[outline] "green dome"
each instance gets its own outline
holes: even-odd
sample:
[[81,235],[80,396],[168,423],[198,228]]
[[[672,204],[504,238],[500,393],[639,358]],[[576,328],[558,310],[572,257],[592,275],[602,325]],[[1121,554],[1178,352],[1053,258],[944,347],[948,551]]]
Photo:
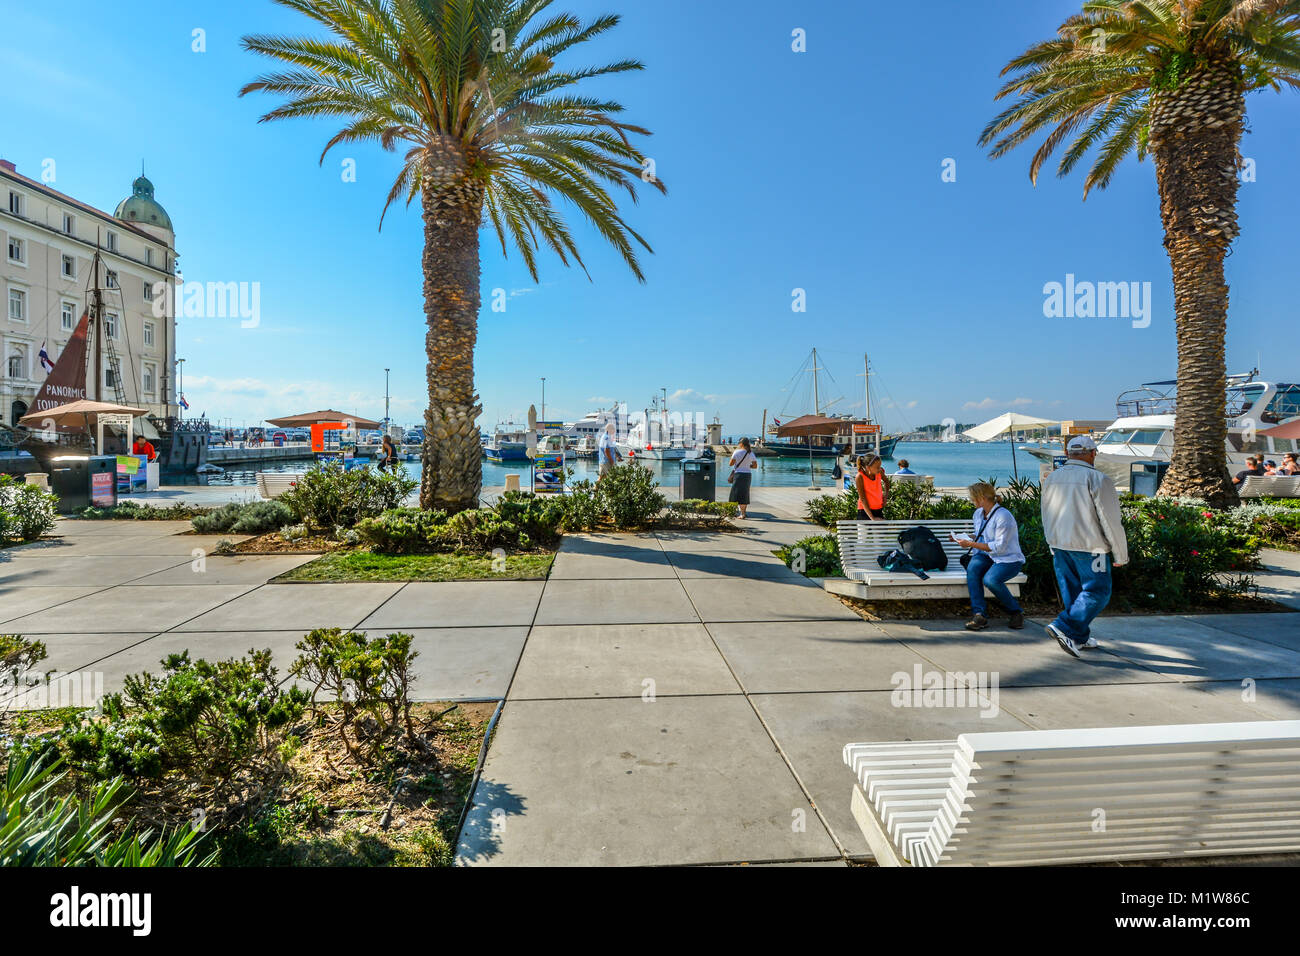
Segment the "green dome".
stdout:
[[158,226],[173,232],[172,223],[168,214],[154,198],[154,186],[150,180],[142,175],[134,181],[132,195],[120,203],[115,212],[115,218],[129,222],[136,222]]

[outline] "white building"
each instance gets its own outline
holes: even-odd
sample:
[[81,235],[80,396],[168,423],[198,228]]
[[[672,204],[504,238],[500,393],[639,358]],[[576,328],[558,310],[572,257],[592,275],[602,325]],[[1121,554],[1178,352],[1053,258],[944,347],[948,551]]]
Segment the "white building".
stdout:
[[[92,265],[95,248],[100,250],[105,344],[98,362],[99,381],[87,373],[87,398],[136,405],[163,419],[178,416],[175,382],[175,314],[171,297],[159,297],[160,283],[171,282],[177,266],[171,218],[154,198],[154,185],[143,175],[134,181],[132,195],[121,202],[112,215],[73,199],[17,172],[14,164],[0,159],[0,294],[4,301],[0,319],[0,423],[13,424],[26,413],[47,375],[39,359],[42,346],[55,363],[91,300],[94,281]],[[94,361],[93,331],[87,354]]]

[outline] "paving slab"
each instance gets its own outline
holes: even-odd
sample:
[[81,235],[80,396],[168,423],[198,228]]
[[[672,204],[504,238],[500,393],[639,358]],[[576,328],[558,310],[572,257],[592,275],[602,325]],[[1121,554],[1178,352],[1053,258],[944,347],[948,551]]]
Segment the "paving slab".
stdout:
[[649,624],[637,625],[534,626],[510,691],[510,699],[549,698],[623,697],[735,694],[741,692],[703,624]]
[[551,580],[620,580],[644,578],[675,578],[675,572],[663,551],[656,544],[649,547],[611,549],[610,553],[589,553],[577,551],[560,551],[556,556],[549,575]]
[[[100,662],[127,648],[148,640],[156,635],[146,632],[136,633],[40,635],[39,640],[46,645],[47,655],[35,668],[37,674],[51,674],[55,682],[70,675],[87,675],[88,682],[74,680],[72,684],[59,684],[52,688],[40,690],[0,693],[0,698],[7,701],[6,706],[18,709],[66,706],[93,706],[94,699],[85,699],[84,690],[89,687],[105,693],[117,688],[104,687],[105,670]],[[76,700],[66,699],[73,691],[80,697]]]
[[0,586],[0,624],[6,624],[6,630],[12,632],[18,629],[9,622],[28,621],[27,615],[44,611],[95,593],[104,589],[99,586],[74,586],[26,587]]
[[915,666],[933,670],[933,664],[867,621],[716,623],[708,624],[709,632],[748,693],[873,690],[889,690],[899,683],[898,674],[911,675]]
[[1260,559],[1265,568],[1255,574],[1254,579],[1259,595],[1294,609],[1300,610],[1300,553],[1283,551],[1276,549],[1261,549]]
[[[827,859],[837,855],[833,844],[746,701],[740,695],[639,700],[510,701],[506,704],[458,848],[459,865],[658,865]],[[803,831],[792,824],[802,817]]]
[[210,555],[198,560],[192,559],[178,565],[173,563],[166,569],[129,581],[130,586],[149,585],[186,584],[194,585],[263,584],[278,576],[316,559],[317,555]]
[[1222,631],[1285,648],[1300,654],[1300,614],[1282,613],[1187,615],[1184,619]]
[[[294,630],[301,634],[318,627],[354,628],[403,586],[398,583],[355,583],[321,584],[310,583],[251,586],[240,586],[243,593],[238,598],[184,623],[179,629],[185,631],[267,631]],[[184,590],[202,593],[235,586],[167,585],[159,590]],[[132,594],[144,588],[135,586],[122,589]]]
[[976,698],[967,699],[965,707],[900,707],[893,692],[874,692],[754,695],[750,698],[839,841],[852,857],[871,859],[871,853],[851,811],[850,796],[856,780],[851,770],[843,763],[843,746],[858,742],[955,739],[960,733],[1023,730],[1027,724],[1004,712],[993,712]]
[[1195,688],[1256,710],[1270,719],[1287,720],[1300,720],[1300,679],[1256,679],[1216,682],[1201,682],[1191,686]]
[[[413,663],[412,692],[414,699],[422,701],[451,701],[500,699],[505,696],[528,635],[528,627],[461,627],[411,630],[413,648],[419,655]],[[384,636],[385,630],[366,631],[369,636]]]
[[1060,729],[1256,721],[1272,719],[1264,711],[1243,702],[1240,696],[1218,695],[1202,691],[1200,683],[1168,682],[1144,685],[1127,684],[1057,687],[1003,687],[996,696],[999,707],[1038,729]]
[[1157,682],[1172,679],[1152,669],[1105,651],[1088,651],[1081,660],[1066,655],[1039,622],[1030,621],[1020,632],[1003,626],[1004,619],[996,619],[989,629],[976,633],[966,631],[960,621],[882,621],[880,628],[944,670],[956,672],[976,671],[996,672],[1000,686],[1019,686]]
[[1108,652],[1182,681],[1286,677],[1300,677],[1300,654],[1279,646],[1258,641],[1186,618],[1185,617],[1103,617],[1094,622],[1093,633]]
[[138,535],[151,536],[168,536],[193,530],[191,521],[179,520],[97,520],[59,519],[50,535],[72,538],[98,535],[111,536]]
[[72,554],[59,554],[30,559],[21,558],[0,562],[0,584],[25,587],[62,586],[79,586],[91,583],[101,586],[113,586],[142,578],[162,570],[182,565],[188,568],[190,559],[186,556],[139,556],[123,561],[110,560],[100,557]]
[[540,581],[475,581],[471,582],[418,582],[405,585],[380,607],[364,619],[361,625],[366,628],[407,630],[430,627],[525,626],[532,623],[544,583]]
[[734,532],[682,532],[664,531],[655,533],[659,543],[666,552],[673,553],[696,550],[701,551],[737,550],[769,552],[776,547],[772,542],[758,536]]
[[[248,585],[204,586],[167,585],[132,587],[120,586],[94,591],[87,595],[5,623],[6,630],[30,634],[87,632],[93,633],[158,631],[171,629],[251,590]],[[23,589],[25,593],[37,591],[42,593],[65,590],[55,588]]]
[[693,609],[681,582],[672,579],[609,580],[548,580],[537,614],[536,625],[587,624],[697,623],[699,618]]
[[681,579],[726,578],[730,577],[792,581],[802,580],[803,576],[792,571],[781,561],[767,552],[750,550],[728,551],[675,551],[670,555],[671,567]]
[[712,578],[686,579],[682,582],[702,620],[706,623],[736,621],[844,620],[862,620],[855,613],[815,584],[800,576],[794,578],[768,579]]
[[97,536],[80,540],[76,544],[77,553],[102,556],[170,555],[195,556],[195,551],[210,555],[222,541],[238,542],[246,540],[248,536],[240,535],[207,535],[181,534],[160,536],[137,535],[123,536]]
[[628,549],[654,549],[659,547],[657,537],[652,533],[586,533],[582,534],[565,534],[558,551],[562,553],[601,554],[620,553]]

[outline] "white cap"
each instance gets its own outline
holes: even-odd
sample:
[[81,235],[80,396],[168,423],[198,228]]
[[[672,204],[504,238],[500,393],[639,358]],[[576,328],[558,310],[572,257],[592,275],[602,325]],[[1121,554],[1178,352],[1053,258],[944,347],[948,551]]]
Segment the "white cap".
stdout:
[[1084,435],[1070,437],[1066,447],[1067,452],[1081,452],[1096,451],[1098,446],[1091,437]]

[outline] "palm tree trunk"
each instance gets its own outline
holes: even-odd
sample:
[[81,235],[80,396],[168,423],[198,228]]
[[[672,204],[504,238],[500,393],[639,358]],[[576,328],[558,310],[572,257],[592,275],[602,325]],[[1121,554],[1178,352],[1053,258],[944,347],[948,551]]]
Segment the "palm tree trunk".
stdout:
[[478,507],[482,483],[481,454],[477,420],[482,411],[474,385],[474,354],[480,298],[479,230],[484,189],[469,173],[465,156],[454,147],[428,158],[421,191],[425,241],[423,256],[428,393],[420,502],[422,509],[443,509],[451,513]]
[[1173,271],[1178,357],[1178,392],[1172,463],[1159,492],[1163,495],[1189,495],[1223,508],[1238,503],[1226,464],[1226,383],[1225,338],[1229,295],[1224,273],[1224,256],[1239,232],[1235,208],[1245,105],[1238,67],[1230,63],[1210,64],[1188,77],[1175,90],[1158,90],[1152,95],[1149,145],[1155,158],[1166,247]]

